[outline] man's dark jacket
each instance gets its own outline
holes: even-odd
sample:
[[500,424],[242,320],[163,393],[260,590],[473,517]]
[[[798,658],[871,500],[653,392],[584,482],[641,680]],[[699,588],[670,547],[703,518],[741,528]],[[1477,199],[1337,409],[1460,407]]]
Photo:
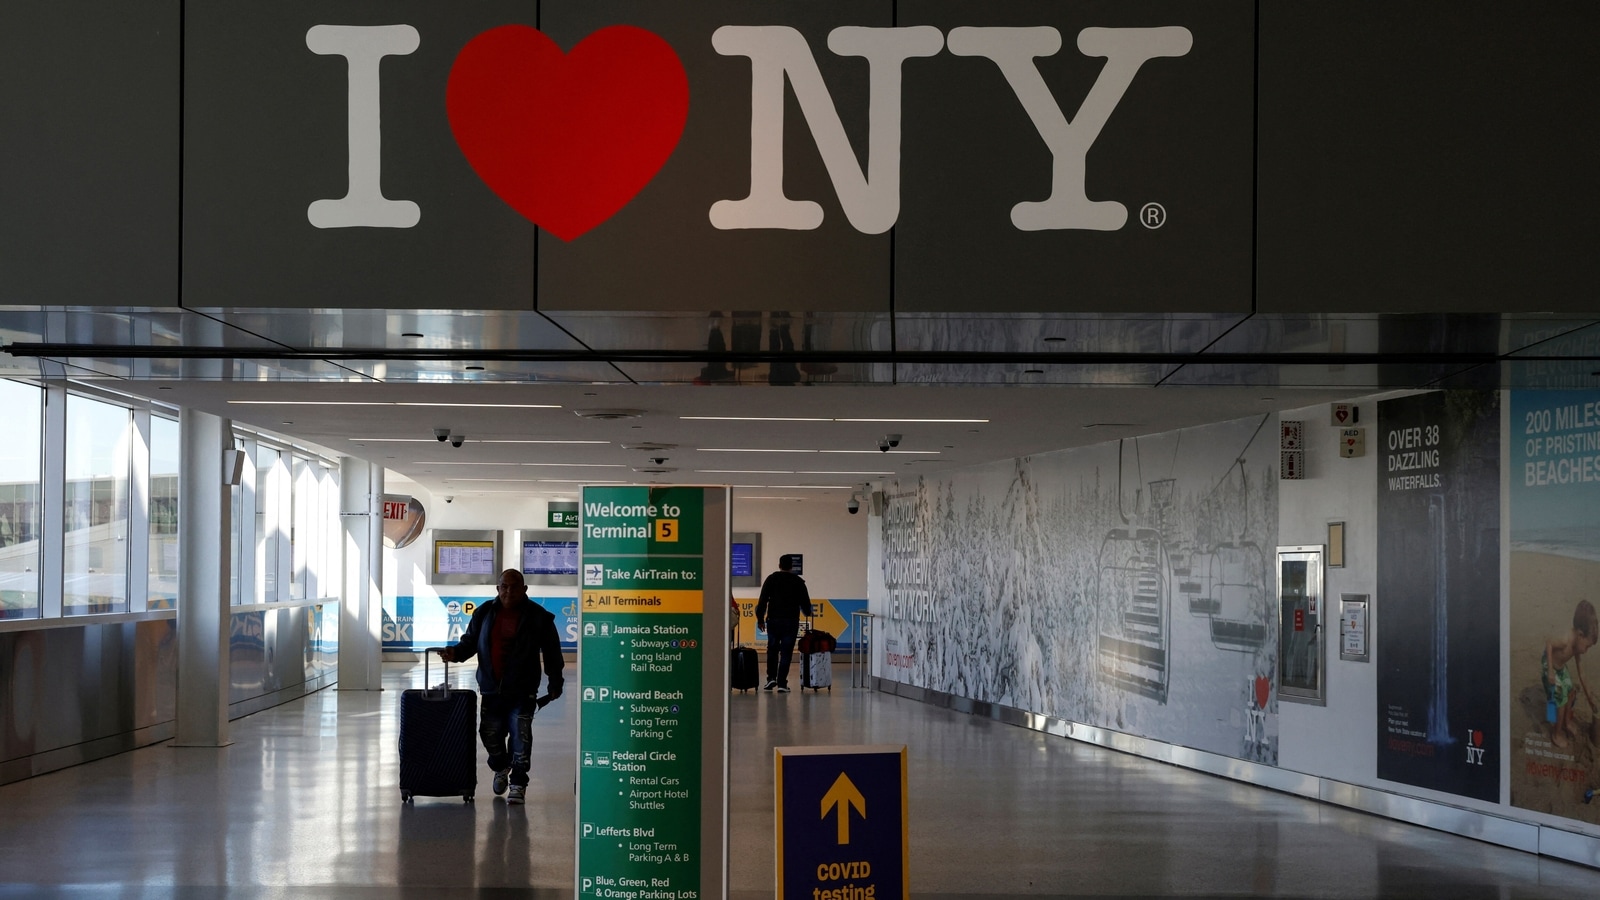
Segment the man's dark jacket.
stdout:
[[498,679],[491,670],[493,625],[504,606],[498,597],[478,606],[459,642],[451,648],[456,662],[464,661],[477,654],[480,658],[477,675],[480,693],[520,697],[536,697],[542,673],[548,680],[548,694],[553,698],[562,694],[564,662],[553,614],[532,600],[525,600],[520,607],[521,618],[512,643],[502,661],[504,670]]
[[797,625],[800,615],[813,615],[809,594],[804,579],[790,571],[779,570],[772,573],[764,580],[755,613],[758,622],[765,622],[770,631],[773,625]]

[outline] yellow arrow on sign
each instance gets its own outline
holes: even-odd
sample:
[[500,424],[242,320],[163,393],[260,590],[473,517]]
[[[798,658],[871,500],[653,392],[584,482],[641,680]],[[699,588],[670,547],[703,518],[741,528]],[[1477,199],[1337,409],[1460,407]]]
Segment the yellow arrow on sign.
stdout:
[[816,616],[816,627],[820,630],[827,631],[837,639],[842,639],[849,624],[843,616],[829,600],[813,598],[812,602]]
[[823,797],[821,803],[821,817],[825,819],[828,815],[831,807],[838,807],[838,844],[844,845],[849,843],[849,807],[854,806],[858,815],[866,818],[865,798],[844,772],[839,777]]

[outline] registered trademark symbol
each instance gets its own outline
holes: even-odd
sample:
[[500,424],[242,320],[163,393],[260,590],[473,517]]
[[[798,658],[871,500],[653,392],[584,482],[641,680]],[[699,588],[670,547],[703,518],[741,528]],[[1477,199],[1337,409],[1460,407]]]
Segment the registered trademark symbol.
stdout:
[[1151,202],[1145,204],[1140,210],[1140,222],[1148,229],[1152,230],[1159,229],[1166,222],[1167,212],[1160,203]]

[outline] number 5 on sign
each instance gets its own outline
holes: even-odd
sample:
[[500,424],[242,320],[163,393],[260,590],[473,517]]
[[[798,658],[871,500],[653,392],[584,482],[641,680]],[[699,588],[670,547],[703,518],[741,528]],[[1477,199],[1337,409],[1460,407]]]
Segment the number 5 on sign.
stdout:
[[660,542],[677,542],[679,538],[678,519],[656,519],[655,524],[655,541]]

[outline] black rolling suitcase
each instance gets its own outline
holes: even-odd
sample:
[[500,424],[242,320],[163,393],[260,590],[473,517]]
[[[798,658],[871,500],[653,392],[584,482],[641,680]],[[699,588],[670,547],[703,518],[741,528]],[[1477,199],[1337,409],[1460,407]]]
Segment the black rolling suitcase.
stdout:
[[826,687],[831,693],[832,677],[832,655],[837,645],[836,638],[831,633],[819,630],[808,622],[808,628],[797,640],[796,651],[801,657],[801,690],[809,688],[817,692]]
[[[409,689],[402,692],[400,700],[399,735],[400,789],[403,802],[411,802],[414,796],[459,796],[469,803],[474,799],[477,780],[476,732],[477,728],[477,699],[474,691],[449,689],[449,664],[445,662],[445,680],[439,688]],[[425,686],[429,670],[425,653]]]
[[754,649],[744,646],[742,641],[737,641],[735,646],[731,648],[730,667],[731,688],[743,692],[758,688],[760,675],[758,654]]

